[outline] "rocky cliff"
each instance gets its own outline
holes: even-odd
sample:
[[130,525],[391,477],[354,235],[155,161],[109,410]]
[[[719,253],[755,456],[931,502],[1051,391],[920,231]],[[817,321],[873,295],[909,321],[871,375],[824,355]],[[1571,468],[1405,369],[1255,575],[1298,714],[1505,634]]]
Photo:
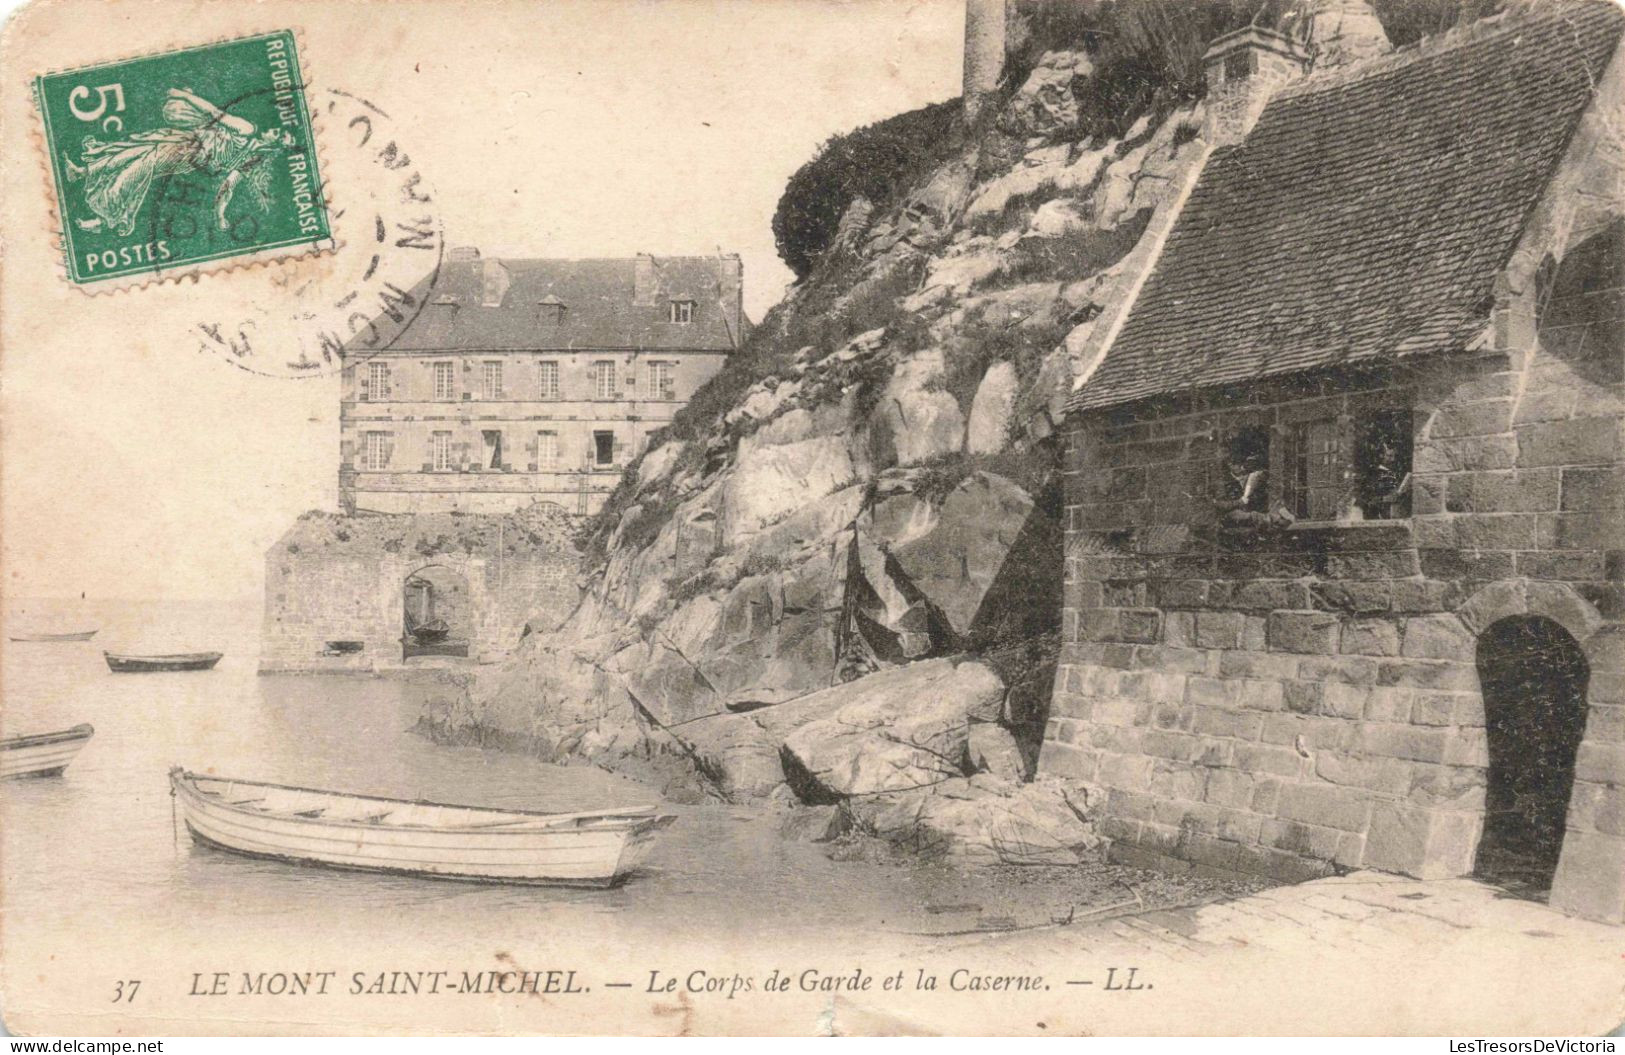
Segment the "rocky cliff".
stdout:
[[[1153,105],[1114,135],[1081,128],[1094,65],[1084,51],[1046,51],[977,126],[956,128],[940,162],[883,202],[854,197],[809,274],[767,318],[747,347],[638,462],[598,523],[588,549],[596,565],[579,608],[557,631],[527,637],[515,657],[430,717],[439,730],[611,766],[651,756],[680,760],[711,795],[849,806],[847,819],[951,851],[1014,858],[1073,853],[1091,843],[1080,795],[1030,781],[1054,672],[1062,566],[1056,427],[1088,336],[1158,205],[1201,154],[1201,102]],[[977,838],[935,841],[931,819],[947,816]]]

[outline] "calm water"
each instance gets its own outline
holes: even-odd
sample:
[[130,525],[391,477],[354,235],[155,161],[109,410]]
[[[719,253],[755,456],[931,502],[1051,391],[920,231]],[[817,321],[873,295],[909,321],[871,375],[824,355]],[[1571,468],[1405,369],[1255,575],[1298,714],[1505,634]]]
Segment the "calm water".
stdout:
[[[559,811],[649,802],[659,795],[625,778],[588,767],[562,767],[511,754],[437,745],[411,731],[425,687],[348,677],[259,677],[255,673],[258,612],[199,604],[44,607],[13,603],[5,626],[9,632],[101,627],[88,644],[8,643],[0,673],[0,731],[9,736],[92,722],[97,734],[61,778],[11,782],[2,788],[4,905],[8,940],[92,938],[100,928],[140,924],[177,942],[192,934],[250,937],[260,928],[326,929],[365,920],[371,925],[496,933],[513,924],[563,926],[573,933],[597,925],[628,940],[654,927],[721,937],[734,930],[870,934],[880,930],[935,929],[949,921],[925,907],[999,896],[981,881],[942,870],[829,860],[818,846],[781,840],[765,811],[713,805],[669,807],[680,815],[641,872],[613,891],[482,886],[306,869],[195,847],[176,833],[166,776],[170,764],[239,777],[399,797]],[[211,673],[113,675],[103,663],[101,649],[156,651],[219,649],[227,655]]]

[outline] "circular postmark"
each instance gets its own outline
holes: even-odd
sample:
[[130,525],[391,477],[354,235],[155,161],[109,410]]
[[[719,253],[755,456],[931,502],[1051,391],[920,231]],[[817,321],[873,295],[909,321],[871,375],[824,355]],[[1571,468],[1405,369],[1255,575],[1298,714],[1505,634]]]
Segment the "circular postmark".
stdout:
[[[444,254],[442,227],[431,186],[397,134],[395,121],[371,101],[335,88],[306,91],[307,102],[322,125],[326,148],[310,164],[319,166],[320,189],[336,244],[333,249],[212,276],[203,288],[224,294],[202,300],[190,316],[187,337],[200,352],[215,354],[244,371],[274,378],[323,377],[389,348],[434,299]],[[224,242],[253,240],[256,210],[233,207],[229,174],[197,170],[157,184],[152,219],[154,243],[165,236],[194,237],[202,230]],[[234,288],[222,289],[222,274]]]

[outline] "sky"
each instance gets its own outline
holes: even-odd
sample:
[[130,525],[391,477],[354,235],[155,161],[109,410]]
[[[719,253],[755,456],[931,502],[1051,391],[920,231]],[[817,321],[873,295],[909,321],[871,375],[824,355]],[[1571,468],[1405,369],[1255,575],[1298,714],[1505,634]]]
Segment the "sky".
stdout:
[[[4,59],[12,85],[0,102],[0,226],[6,265],[0,276],[0,550],[6,595],[235,599],[261,591],[264,553],[302,510],[336,509],[338,386],[333,376],[298,381],[250,375],[196,346],[198,319],[238,310],[275,312],[281,302],[264,269],[93,297],[68,287],[51,249],[49,199],[19,76],[288,25],[298,25],[313,91],[330,86],[364,96],[389,114],[403,146],[433,183],[447,245],[477,245],[486,256],[598,256],[738,252],[744,261],[746,310],[758,320],[791,278],[775,253],[769,221],[787,178],[830,135],[958,93],[963,5],[952,0],[595,0],[457,4],[328,2],[189,5],[184,33],[162,16],[163,0],[35,0],[7,24]],[[326,154],[335,152],[335,129],[323,129]]]

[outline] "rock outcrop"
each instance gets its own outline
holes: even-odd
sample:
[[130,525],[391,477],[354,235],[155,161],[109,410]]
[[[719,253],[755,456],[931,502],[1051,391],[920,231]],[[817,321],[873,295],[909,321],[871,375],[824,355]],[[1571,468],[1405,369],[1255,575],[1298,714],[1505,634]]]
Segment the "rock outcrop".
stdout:
[[821,706],[830,708],[828,715],[799,726],[783,743],[782,756],[789,784],[803,802],[832,803],[847,797],[924,788],[964,775],[969,769],[968,734],[971,720],[992,721],[999,715],[1005,688],[995,673],[980,663],[934,660],[878,674],[823,691]]
[[1091,820],[1098,792],[1044,777],[1026,785],[991,775],[979,775],[926,789],[849,800],[844,807],[854,827],[924,857],[946,858],[965,864],[1076,865],[1096,855],[1102,844]]
[[[1096,64],[1081,50],[1048,52],[944,163],[917,176],[891,200],[851,200],[823,260],[753,332],[750,344],[652,445],[592,527],[584,600],[561,628],[529,636],[509,663],[480,675],[466,699],[446,703],[436,722],[566,759],[613,765],[654,755],[680,762],[726,799],[786,799],[839,812],[845,824],[965,860],[1075,861],[1093,845],[1088,801],[1049,783],[1027,784],[1045,712],[1059,620],[1058,421],[1089,336],[1153,212],[1190,165],[1201,163],[1201,103],[1122,117],[1120,137],[1081,128]],[[792,822],[799,838],[831,838],[839,826],[824,817]]]

